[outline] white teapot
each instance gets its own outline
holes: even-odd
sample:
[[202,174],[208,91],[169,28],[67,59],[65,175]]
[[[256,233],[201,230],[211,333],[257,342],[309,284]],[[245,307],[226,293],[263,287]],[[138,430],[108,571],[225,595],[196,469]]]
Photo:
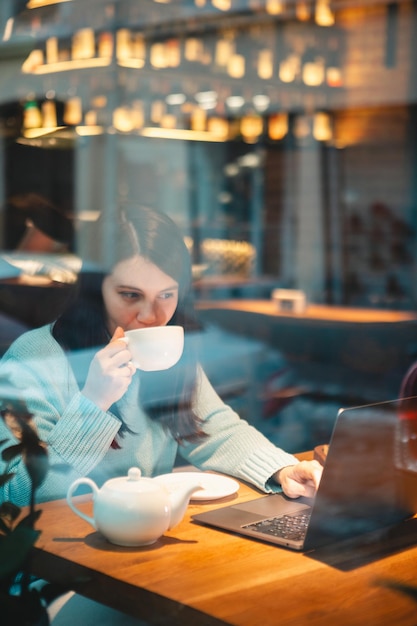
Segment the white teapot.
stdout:
[[[128,476],[109,480],[99,489],[93,480],[86,478],[77,479],[70,486],[67,493],[67,502],[73,511],[105,536],[108,541],[115,544],[125,546],[145,546],[154,543],[167,530],[172,528],[182,520],[192,494],[202,486],[197,482],[192,484],[188,483],[181,486],[170,492],[161,484],[151,478],[142,478],[140,468],[133,467],[128,472]],[[78,486],[85,484],[92,488],[93,494],[93,517],[88,516],[78,509],[73,501],[73,495]]]

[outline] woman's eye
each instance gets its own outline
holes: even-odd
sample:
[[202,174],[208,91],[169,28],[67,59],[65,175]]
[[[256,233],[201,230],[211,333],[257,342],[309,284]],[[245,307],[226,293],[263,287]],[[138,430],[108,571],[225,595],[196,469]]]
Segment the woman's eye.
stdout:
[[141,295],[136,292],[122,291],[124,292],[119,292],[119,294],[122,298],[131,300],[138,299],[140,296]]
[[159,295],[160,299],[166,300],[167,299],[173,298],[175,295],[175,293],[173,292],[165,292]]

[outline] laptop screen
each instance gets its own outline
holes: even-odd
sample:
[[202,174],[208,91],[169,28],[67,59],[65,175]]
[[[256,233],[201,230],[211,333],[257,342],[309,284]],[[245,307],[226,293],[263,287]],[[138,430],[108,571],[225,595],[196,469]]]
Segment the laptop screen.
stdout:
[[[335,542],[377,530],[383,532],[417,512],[417,397],[339,410],[331,439],[319,488],[314,499],[299,498],[294,500],[280,494],[269,495],[193,515],[195,521],[294,549],[307,551]],[[299,515],[307,520],[301,524],[303,532],[288,533],[287,527],[281,532],[282,522]]]
[[322,479],[315,501],[306,540],[306,548],[310,544],[316,546],[328,541],[330,537],[341,539],[391,525],[415,513],[417,508],[417,397],[409,398],[340,410],[330,444]]

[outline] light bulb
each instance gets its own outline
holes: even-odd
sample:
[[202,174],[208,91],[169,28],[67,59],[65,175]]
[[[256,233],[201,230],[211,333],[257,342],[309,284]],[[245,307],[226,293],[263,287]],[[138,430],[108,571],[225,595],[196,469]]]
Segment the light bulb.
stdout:
[[335,22],[335,18],[334,14],[331,9],[329,4],[329,0],[317,0],[316,4],[315,13],[315,20],[318,25],[323,26],[332,26]]
[[313,124],[313,134],[314,138],[318,141],[328,141],[332,138],[333,132],[332,134],[331,120],[330,115],[323,112],[319,112],[314,115]]
[[272,51],[268,49],[264,49],[259,52],[258,61],[258,74],[261,79],[268,79],[272,78],[273,72],[273,56]]
[[278,113],[273,115],[269,118],[268,127],[268,133],[269,137],[273,140],[280,140],[284,138],[288,132],[288,114],[284,113]]
[[229,75],[234,78],[242,78],[245,73],[245,56],[237,54],[233,54],[229,61],[227,65],[227,70]]

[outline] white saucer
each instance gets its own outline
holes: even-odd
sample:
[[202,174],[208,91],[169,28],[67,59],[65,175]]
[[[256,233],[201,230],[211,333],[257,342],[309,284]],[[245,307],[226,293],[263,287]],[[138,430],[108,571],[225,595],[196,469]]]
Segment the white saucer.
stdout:
[[201,484],[201,488],[191,495],[191,500],[212,500],[222,498],[237,492],[239,488],[238,482],[231,478],[220,475],[202,472],[174,472],[155,477],[154,480],[162,483],[167,488],[171,490],[187,482],[197,482]]

